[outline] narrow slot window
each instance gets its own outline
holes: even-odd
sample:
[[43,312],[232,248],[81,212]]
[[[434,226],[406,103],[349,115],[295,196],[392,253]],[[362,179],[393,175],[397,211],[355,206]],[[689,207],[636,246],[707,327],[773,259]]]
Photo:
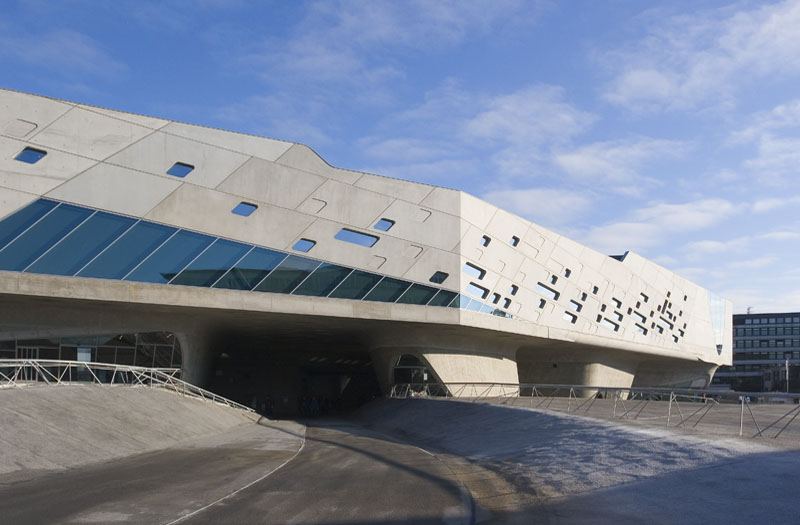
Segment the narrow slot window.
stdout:
[[315,245],[317,242],[309,239],[302,238],[293,245],[292,249],[296,251],[305,253],[310,251]]
[[480,280],[482,280],[487,272],[483,269],[478,267],[468,262],[464,266],[462,270],[466,274]]
[[176,162],[166,173],[170,175],[178,177],[183,178],[191,172],[194,168],[194,166],[184,163],[180,162]]
[[480,244],[480,245],[484,247],[486,247],[490,244],[491,240],[491,238],[485,235],[481,237]]
[[509,289],[509,294],[513,296],[517,294],[518,290],[518,286],[513,284],[512,284]]
[[466,292],[471,295],[484,299],[488,296],[489,290],[474,283],[469,283],[466,288]]
[[378,241],[380,237],[359,232],[345,228],[342,228],[334,237],[335,239],[366,247],[373,247]]
[[514,247],[518,246],[520,239],[516,236],[512,236],[510,240],[510,245]]
[[563,274],[565,278],[569,278],[571,274],[571,270],[569,268],[565,268],[564,272]]
[[499,301],[501,297],[499,293],[493,293],[492,302],[494,304],[498,304]]
[[546,300],[544,299],[540,299],[538,307],[540,308],[538,309],[542,309],[544,308],[546,304]]
[[436,271],[431,277],[429,281],[436,284],[442,284],[449,276],[449,274],[445,272],[440,271]]
[[394,225],[395,221],[385,218],[381,218],[374,226],[375,229],[382,231],[387,231],[391,229]]
[[232,213],[238,215],[246,217],[251,215],[257,208],[256,205],[244,202],[242,202],[232,209]]
[[510,307],[512,302],[511,299],[507,298],[505,298],[503,303],[502,308],[507,309]]
[[599,289],[597,286],[593,286],[592,290],[592,294],[595,295],[598,293]]
[[552,275],[550,279],[550,283],[552,284],[556,284],[558,280],[558,276],[554,275]]
[[46,151],[29,147],[25,147],[19,154],[13,158],[18,161],[23,162],[30,164],[35,164],[45,156],[48,155]]

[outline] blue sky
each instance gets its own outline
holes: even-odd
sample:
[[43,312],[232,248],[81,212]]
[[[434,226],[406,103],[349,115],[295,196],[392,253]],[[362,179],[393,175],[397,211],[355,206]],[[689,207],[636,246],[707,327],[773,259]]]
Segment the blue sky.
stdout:
[[0,68],[3,87],[112,108],[305,143],[334,165],[464,190],[611,255],[633,250],[734,301],[735,312],[799,311],[800,299],[800,2],[630,1],[447,0],[286,2],[221,0],[125,1],[27,1],[6,3],[0,25]]

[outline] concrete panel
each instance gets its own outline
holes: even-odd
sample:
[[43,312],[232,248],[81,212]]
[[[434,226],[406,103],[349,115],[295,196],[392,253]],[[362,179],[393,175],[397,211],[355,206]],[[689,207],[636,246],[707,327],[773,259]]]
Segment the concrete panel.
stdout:
[[149,128],[155,130],[159,129],[168,124],[170,121],[163,119],[119,111],[86,105],[79,104],[77,107],[89,111],[120,120]]
[[428,363],[438,378],[444,383],[465,382],[508,383],[515,384],[519,383],[516,361],[506,356],[498,355],[468,355],[433,349],[421,349],[422,356]]
[[317,188],[327,180],[323,177],[257,158],[251,158],[217,187],[218,190],[241,196],[245,199],[254,199],[286,208],[295,209]]
[[382,217],[397,221],[389,233],[393,236],[405,239],[412,242],[449,251],[453,251],[459,241],[460,221],[458,217],[440,212],[430,210],[408,202],[397,200],[383,212]]
[[420,204],[425,207],[452,215],[461,216],[461,192],[447,188],[435,187]]
[[[317,212],[317,216],[360,228],[367,229],[372,227],[386,209],[392,203],[393,198],[349,185],[333,180],[328,180],[315,190],[307,200],[315,199],[327,204]],[[387,216],[387,218],[397,221],[402,219]],[[307,204],[303,203],[299,207],[305,209]]]
[[274,161],[287,151],[294,144],[289,142],[222,130],[176,122],[173,122],[162,128],[163,132],[197,141],[206,144],[213,145],[250,156],[258,157],[265,160]]
[[72,179],[46,194],[51,198],[134,216],[143,216],[163,199],[180,186],[180,182],[111,165],[101,164]]
[[37,144],[45,148],[53,148],[98,160],[102,160],[117,152],[147,135],[153,133],[152,129],[119,120],[79,108],[74,108],[30,139],[32,143]]
[[[430,284],[433,286],[443,287],[455,291],[460,291],[461,257],[457,254],[432,248],[428,248],[417,259],[408,271],[404,274],[404,278],[418,282]],[[440,284],[436,284],[430,283],[430,279],[436,271],[440,271],[449,274],[446,280]]]
[[283,154],[275,161],[281,164],[295,168],[349,184],[353,184],[364,174],[356,172],[336,168],[330,165],[308,146],[298,144],[294,144]]
[[186,139],[159,132],[155,132],[111,157],[107,162],[129,168],[169,177],[166,172],[177,162],[195,166],[193,170],[181,180],[184,182],[214,188],[249,159],[244,155],[205,145]]
[[[490,231],[489,224],[500,210],[496,207],[469,194],[464,192],[459,192],[460,200],[460,212],[462,217],[479,228]],[[514,229],[508,229],[503,231],[500,237],[504,237],[502,242],[509,242],[511,235],[515,235],[519,236],[528,226],[524,226],[520,228],[520,233],[508,233],[514,231]]]
[[368,174],[363,174],[354,185],[358,187],[393,197],[402,199],[414,203],[420,203],[435,187],[429,185],[376,175]]
[[83,171],[96,164],[96,161],[56,150],[41,148],[47,151],[46,155],[34,164],[24,163],[13,158],[29,144],[25,141],[6,137],[0,137],[0,171],[11,173],[16,173],[53,179],[62,180],[69,178]]
[[0,220],[11,214],[36,199],[39,196],[7,188],[0,187]]
[[62,179],[16,173],[11,173],[4,171],[0,171],[0,187],[2,187],[43,195],[57,186],[63,183]]
[[259,207],[250,217],[243,217],[230,212],[241,201],[240,197],[211,190],[198,186],[184,184],[145,216],[149,219],[233,239],[286,251],[307,227],[313,222],[314,218],[300,213],[271,206],[265,203],[253,202]]
[[0,133],[20,138],[29,138],[46,127],[74,106],[71,104],[43,97],[39,97],[7,90],[0,89]]

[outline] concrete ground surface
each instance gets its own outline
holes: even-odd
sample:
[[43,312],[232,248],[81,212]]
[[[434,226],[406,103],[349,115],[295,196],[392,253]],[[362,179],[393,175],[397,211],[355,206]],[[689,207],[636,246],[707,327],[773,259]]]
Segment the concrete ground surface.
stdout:
[[[795,496],[800,488],[800,443],[713,437],[523,408],[456,401],[416,399],[374,401],[347,419],[313,419],[306,424],[290,421],[255,421],[234,410],[156,390],[94,386],[21,389],[11,397],[0,397],[0,408],[13,424],[2,424],[1,464],[17,466],[0,475],[0,523],[288,523],[319,524],[364,523],[398,524],[435,523],[794,523],[800,506]],[[117,440],[161,449],[107,457],[82,451],[96,447],[107,455]],[[62,440],[68,461],[41,463],[29,459],[40,449],[53,459]],[[63,414],[34,424],[31,419],[58,411]],[[95,413],[107,401],[110,414]],[[141,419],[155,411],[161,415],[153,420]],[[50,409],[37,405],[52,400]],[[85,440],[83,449],[73,442]]]
[[654,427],[649,428],[529,409],[455,401],[414,399],[381,401],[363,408],[358,416],[365,425],[419,444],[451,464],[475,499],[478,522],[511,523],[792,523],[797,522],[800,504],[796,497],[800,486],[800,444],[776,446],[768,440],[702,437]]

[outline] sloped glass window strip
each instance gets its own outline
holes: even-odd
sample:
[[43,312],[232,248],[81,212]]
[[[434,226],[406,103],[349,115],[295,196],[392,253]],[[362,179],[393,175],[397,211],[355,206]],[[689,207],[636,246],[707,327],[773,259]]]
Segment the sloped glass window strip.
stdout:
[[422,305],[426,305],[435,296],[438,291],[438,289],[431,287],[418,284],[413,284],[397,301],[397,303]]
[[326,297],[351,273],[352,269],[329,263],[323,263],[292,293],[294,295]]
[[65,237],[49,251],[32,264],[26,271],[36,273],[70,276],[76,273],[105,248],[131,227],[137,220],[103,212],[98,212]]
[[87,277],[113,279],[122,279],[143,260],[175,233],[178,229],[157,224],[140,221],[130,229],[78,273],[78,277]]
[[388,277],[384,277],[364,299],[367,301],[390,302],[395,302],[405,291],[411,284],[410,282]]
[[351,299],[360,300],[364,298],[368,292],[374,288],[377,283],[381,280],[382,276],[358,270],[355,270],[328,296],[332,298]]
[[206,287],[210,287],[215,283],[238,261],[250,250],[250,246],[237,242],[221,239],[217,239],[212,245],[169,283],[173,284]]
[[0,249],[3,248],[28,228],[58,205],[58,203],[50,200],[41,199],[32,203],[1,221],[0,222]]
[[0,251],[0,270],[22,271],[58,241],[92,214],[92,210],[71,205],[62,204],[48,214]]
[[213,287],[216,288],[242,290],[251,290],[258,284],[288,256],[284,253],[257,247],[256,247],[224,275]]
[[295,255],[290,255],[267,276],[262,283],[256,287],[256,291],[289,294],[321,264],[318,261]]
[[124,280],[131,281],[148,282],[162,284],[166,284],[173,278],[214,241],[213,237],[185,230],[181,230],[160,247],[127,276]]
[[0,221],[0,261],[17,268],[24,263],[28,266],[17,271],[88,277],[221,288],[337,298],[459,308],[498,315],[497,310],[479,301],[452,291],[323,262],[133,218],[44,199],[40,199]]

